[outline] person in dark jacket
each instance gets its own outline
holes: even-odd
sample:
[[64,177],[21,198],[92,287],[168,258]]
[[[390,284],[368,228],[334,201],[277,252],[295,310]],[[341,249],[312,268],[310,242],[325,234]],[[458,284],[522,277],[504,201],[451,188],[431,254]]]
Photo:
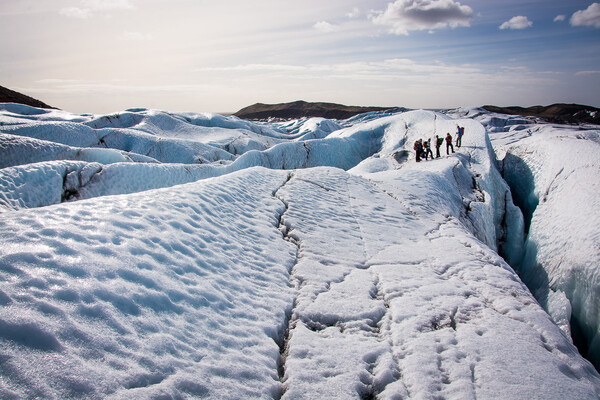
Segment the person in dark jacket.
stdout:
[[414,144],[414,148],[416,156],[416,162],[420,162],[421,161],[422,149],[422,144],[421,144],[418,139]]
[[452,153],[454,153],[454,147],[452,143],[452,137],[450,133],[448,131],[446,138],[446,145],[447,155],[449,155],[449,150],[452,149]]
[[428,156],[430,155],[433,160],[433,154],[431,148],[431,140],[429,139],[423,143],[424,152],[425,156],[425,159],[428,160]]
[[436,158],[440,158],[440,148],[443,143],[443,139],[438,136],[440,135],[436,135],[435,148],[436,146]]

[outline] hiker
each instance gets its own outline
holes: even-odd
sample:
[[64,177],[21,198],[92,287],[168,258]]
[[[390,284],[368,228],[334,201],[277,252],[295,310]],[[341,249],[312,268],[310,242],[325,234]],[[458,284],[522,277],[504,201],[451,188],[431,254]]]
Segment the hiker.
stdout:
[[416,162],[420,162],[421,160],[422,146],[419,142],[419,140],[416,140],[414,144],[414,148],[416,155]]
[[446,138],[446,145],[447,155],[449,155],[449,151],[450,147],[452,149],[452,153],[454,153],[454,148],[452,142],[452,137],[450,133],[448,131]]
[[428,139],[430,140],[424,142],[423,144],[425,156],[425,159],[428,160],[428,156],[430,155],[433,160],[433,154],[431,148],[431,139]]
[[464,127],[461,127],[457,125],[457,131],[456,144],[459,149],[461,147],[462,137],[464,133]]
[[436,140],[435,144],[436,148],[436,158],[440,158],[440,148],[443,143],[443,139],[438,136],[440,135],[436,135]]

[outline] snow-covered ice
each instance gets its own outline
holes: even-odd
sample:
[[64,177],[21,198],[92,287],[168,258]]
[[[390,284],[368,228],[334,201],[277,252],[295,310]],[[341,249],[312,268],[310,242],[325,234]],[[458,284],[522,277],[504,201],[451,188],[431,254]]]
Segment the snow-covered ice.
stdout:
[[[553,141],[577,140],[586,147],[553,164],[556,148],[540,134],[535,145],[490,126],[474,109],[445,114],[428,111],[374,113],[344,121],[309,119],[288,122],[256,123],[215,115],[133,109],[107,116],[79,115],[2,103],[0,111],[0,398],[339,398],[498,399],[599,398],[600,376],[571,342],[568,328],[545,312],[573,303],[573,315],[595,324],[594,309],[580,315],[564,286],[552,286],[552,302],[537,300],[506,261],[520,266],[535,257],[523,276],[535,282],[544,264],[557,271],[568,261],[584,265],[592,295],[597,294],[598,224],[588,223],[579,237],[569,230],[573,221],[585,225],[585,216],[561,212],[573,201],[598,216],[595,180],[584,191],[577,185],[591,169],[596,176],[600,159],[593,134],[580,138],[552,136]],[[506,155],[519,156],[533,171],[524,192],[515,194],[515,202],[523,210],[523,199],[538,198],[539,204],[524,220],[496,166],[492,136],[504,162],[504,177],[512,184]],[[466,127],[462,147],[438,159],[415,163],[412,142],[455,131],[457,125]],[[578,300],[591,301],[575,278],[568,278]],[[572,243],[588,235],[586,252],[571,250]],[[558,248],[563,258],[559,266],[550,263]],[[494,126],[512,126],[495,117]],[[542,211],[544,193],[550,208]]]
[[504,177],[511,186],[516,202],[523,211],[528,235],[523,258],[515,264],[524,281],[529,285],[538,300],[553,317],[556,323],[569,335],[573,334],[579,345],[596,366],[600,366],[600,200],[600,128],[596,126],[565,126],[540,123],[519,117],[485,113],[477,115],[476,110],[461,110],[456,114],[475,113],[475,117],[488,127],[493,144],[500,159]]

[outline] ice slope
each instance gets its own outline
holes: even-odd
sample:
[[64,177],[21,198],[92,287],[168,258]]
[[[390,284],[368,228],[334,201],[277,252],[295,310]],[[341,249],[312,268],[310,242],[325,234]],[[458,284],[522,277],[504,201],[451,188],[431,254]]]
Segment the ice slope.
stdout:
[[[425,110],[376,118],[374,115],[341,124],[324,138],[306,140],[312,130],[333,124],[314,124],[301,135],[290,126],[311,126],[307,121],[291,125],[252,124],[254,131],[233,122],[231,138],[249,130],[262,136],[271,148],[231,154],[235,161],[218,160],[209,164],[113,163],[57,160],[0,168],[1,200],[7,205],[0,219],[0,398],[599,398],[600,377],[538,304],[515,273],[495,251],[503,248],[505,254],[516,257],[522,222],[505,183],[500,179],[484,127],[469,118],[456,120]],[[194,123],[210,124],[202,115],[126,110],[112,125],[97,116],[83,116],[75,129],[66,117],[65,135],[60,135],[60,114],[39,113],[44,119],[36,123],[34,109],[0,116],[0,139],[46,140],[41,147],[53,149],[46,138],[36,138],[33,134],[13,135],[19,125],[22,133],[43,131],[51,119],[60,138],[78,130],[103,134],[112,131],[115,139],[135,146],[149,136],[180,139],[175,131]],[[455,131],[457,123],[467,127],[462,149],[436,160],[415,164],[411,148],[415,138]]]
[[573,336],[582,351],[600,368],[600,198],[600,129],[596,126],[577,126],[541,124],[534,120],[521,117],[487,113],[476,110],[459,110],[454,116],[468,114],[486,126],[501,161],[504,178],[511,185],[516,202],[523,211],[528,232],[524,258],[515,264],[520,274],[536,296],[538,300],[567,334],[571,335],[571,329],[575,330]]
[[[354,139],[312,140],[308,138],[321,138],[340,127],[333,121],[313,118],[289,124],[260,124],[212,114],[172,113],[143,109],[135,109],[103,116],[76,116],[60,111],[39,110],[15,104],[2,104],[0,108],[0,166],[14,169],[0,169],[0,210],[54,204],[59,199],[82,199],[104,195],[130,193],[185,183],[212,176],[218,176],[254,166],[288,169],[327,165],[348,169],[370,155],[373,149],[364,149]],[[14,188],[24,189],[45,179],[48,170],[59,171],[66,183],[66,174],[75,173],[83,167],[77,163],[70,169],[54,160],[86,161],[103,164],[91,166],[96,172],[90,179],[71,179],[69,186],[56,179],[46,199],[29,195],[17,200]],[[120,163],[130,161],[139,162],[135,165]],[[150,162],[173,165],[146,165]],[[38,195],[43,196],[45,192],[37,190]]]
[[405,191],[387,193],[368,181],[336,169],[310,169],[288,172],[253,168],[222,177],[155,191],[94,199],[8,213],[0,220],[2,317],[0,323],[3,380],[2,397],[62,398],[66,397],[111,398],[198,397],[223,398],[275,397],[293,398],[318,396],[341,398],[404,396],[414,398],[541,398],[558,397],[595,398],[600,382],[592,367],[582,359],[502,259],[450,215],[421,213]]
[[57,110],[41,110],[26,106],[8,103],[0,104],[0,132],[53,142],[75,147],[100,147],[120,150],[150,157],[164,163],[204,163],[221,160],[230,161],[237,155],[250,150],[264,150],[288,136],[286,132],[270,126],[263,126],[234,118],[214,114],[170,113],[155,110],[137,109],[101,116],[77,116]]
[[0,348],[2,363],[1,398],[140,398],[206,396],[221,398],[277,397],[280,388],[277,372],[279,349],[277,342],[293,297],[293,289],[289,286],[288,273],[293,264],[296,248],[284,240],[276,227],[284,206],[272,193],[287,180],[287,173],[274,171],[267,173],[256,169],[229,176],[170,189],[118,197],[108,197],[4,214],[0,224],[2,254],[0,258],[1,290]]
[[[44,177],[32,175],[41,170],[63,168],[59,166],[48,165],[32,167],[28,162],[45,160],[58,153],[55,159],[83,159],[73,156],[85,152],[97,154],[101,151],[94,146],[107,146],[105,153],[143,162],[180,163],[176,165],[161,165],[109,163],[98,157],[87,160],[103,163],[102,169],[90,179],[78,180],[83,183],[76,187],[56,187],[52,192],[61,191],[66,193],[61,197],[82,199],[104,195],[130,193],[184,183],[212,176],[218,176],[254,166],[262,166],[278,169],[289,169],[322,166],[332,166],[345,169],[353,167],[379,150],[380,142],[386,130],[392,129],[391,119],[364,125],[341,137],[308,140],[308,136],[322,136],[323,129],[331,130],[337,127],[336,123],[311,119],[298,124],[305,127],[294,133],[295,128],[287,127],[290,132],[287,141],[279,138],[274,142],[272,136],[267,136],[264,143],[274,145],[263,152],[246,146],[240,156],[194,140],[168,139],[176,134],[168,130],[161,134],[157,127],[183,129],[179,119],[143,111],[122,113],[120,117],[112,116],[99,117],[90,122],[94,129],[86,125],[66,123],[64,128],[57,122],[45,122],[8,125],[0,128],[0,155],[8,160],[17,160],[7,165],[14,165],[15,169],[5,171],[0,169],[0,208],[14,208],[16,203],[23,207],[52,204],[51,199],[35,199],[31,202],[8,203],[1,198],[12,198],[11,189]],[[84,150],[75,148],[68,151],[56,143],[71,146],[93,146]],[[154,127],[146,131],[134,130],[130,126],[149,126],[148,118]],[[240,134],[234,125],[225,136],[237,138]],[[22,136],[26,145],[17,146],[13,144],[15,136]],[[254,130],[272,133],[277,130],[258,126]],[[40,149],[36,157],[31,156],[29,150],[32,146]],[[110,123],[120,127],[111,130],[105,126]],[[315,128],[314,135],[307,131],[309,126]],[[203,164],[197,165],[197,157],[203,158]],[[197,123],[197,119],[187,116],[187,120]],[[204,131],[203,136],[211,136]]]
[[153,158],[134,153],[118,150],[106,148],[80,147],[73,147],[54,142],[19,136],[4,133],[0,138],[0,154],[2,157],[0,160],[0,169],[3,168],[48,161],[61,160],[70,160],[92,162],[98,162],[104,164],[109,164],[121,162],[147,162],[154,163],[159,162]]
[[104,128],[94,130],[82,124],[55,122],[45,122],[4,126],[0,126],[0,132],[14,136],[19,136],[58,143],[69,146],[92,148],[102,148],[113,151],[118,150],[137,154],[140,158],[145,157],[154,159],[164,163],[173,163],[180,162],[192,164],[221,160],[230,160],[234,158],[232,154],[218,147],[193,140],[165,137],[159,137],[145,132],[124,128],[115,130]]
[[[495,168],[495,157],[483,126],[471,120],[451,119],[441,114],[425,111],[411,111],[400,115],[369,122],[366,126],[375,125],[387,120],[393,121],[390,129],[386,129],[379,151],[351,170],[352,173],[378,180],[378,176],[409,176],[416,181],[423,181],[424,192],[420,197],[426,205],[434,204],[443,208],[447,206],[446,202],[451,196],[447,194],[440,196],[439,189],[447,190],[445,182],[453,182],[453,206],[449,212],[471,228],[475,235],[494,250],[499,250],[509,262],[520,259],[523,239],[523,223],[520,211],[514,206],[509,188]],[[435,159],[435,162],[405,162],[414,159],[414,154],[407,149],[418,139],[431,139],[434,144],[437,136],[444,138],[447,133],[455,134],[458,125],[465,127],[467,133],[462,148],[455,147],[456,154],[450,159]],[[338,131],[331,135],[353,135],[353,129],[363,129],[361,124],[354,128]],[[439,153],[447,156],[445,141]],[[402,175],[395,172],[397,168],[402,168]]]
[[[404,190],[383,191],[378,184],[335,170],[299,170],[276,194],[288,207],[282,218],[287,236],[298,245],[298,260],[290,277],[298,289],[284,353],[284,398],[312,398],[317,392],[321,398],[558,398],[593,398],[598,395],[598,378],[590,365],[579,358],[574,349],[542,310],[508,265],[495,253],[472,235],[458,220],[446,212],[423,212],[414,206],[413,194]],[[574,357],[580,360],[577,364],[563,364]]]
[[341,128],[341,126],[336,122],[323,118],[311,117],[313,118],[305,118],[273,124],[289,134],[291,139],[292,137],[299,141],[313,139],[322,139],[332,132]]

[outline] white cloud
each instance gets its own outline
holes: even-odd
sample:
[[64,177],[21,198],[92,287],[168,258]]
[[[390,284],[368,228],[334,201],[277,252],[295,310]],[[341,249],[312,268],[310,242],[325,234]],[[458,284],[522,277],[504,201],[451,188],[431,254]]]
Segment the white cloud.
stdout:
[[573,14],[570,19],[570,24],[573,26],[591,26],[595,28],[600,28],[600,3],[592,3],[587,9],[578,11]]
[[46,79],[42,79],[35,81],[36,83],[43,84],[57,85],[62,84],[74,84],[79,82],[79,80],[71,79],[66,79],[48,78],[44,78]]
[[566,16],[564,15],[558,15],[554,18],[554,22],[561,22],[565,20],[566,18]]
[[577,76],[588,76],[592,75],[592,76],[596,75],[600,75],[600,70],[592,70],[588,71],[580,71],[575,74]]
[[64,16],[71,18],[85,19],[91,17],[93,13],[92,14],[92,10],[88,9],[84,9],[76,7],[67,7],[60,10],[59,13]]
[[500,25],[499,29],[524,29],[532,26],[533,22],[529,21],[527,17],[525,16],[516,16],[507,21]]
[[526,72],[529,70],[525,67],[521,66],[501,66],[500,68],[505,71],[520,72]]
[[80,0],[81,7],[69,7],[63,8],[58,12],[62,15],[72,18],[78,18],[83,19],[91,17],[98,12],[120,10],[132,10],[136,8],[130,0]]
[[370,17],[375,24],[390,26],[390,32],[401,35],[408,35],[409,31],[418,30],[430,30],[450,27],[469,26],[473,13],[470,7],[451,0],[396,0],[395,2],[389,3],[386,10]]
[[96,11],[107,10],[128,10],[135,9],[134,5],[132,4],[130,0],[81,0],[82,5],[86,8]]
[[354,7],[350,12],[346,14],[347,17],[351,19],[356,18],[360,15],[360,10],[356,7]]
[[194,71],[199,72],[218,72],[241,71],[281,71],[285,72],[298,71],[302,71],[306,70],[306,67],[293,65],[281,64],[242,64],[237,66],[215,67],[207,67],[199,68]]
[[198,71],[209,72],[234,72],[265,73],[289,77],[291,72],[295,72],[296,77],[303,76],[312,79],[317,77],[325,78],[383,80],[405,77],[441,75],[458,75],[480,73],[480,69],[467,65],[452,66],[439,63],[425,64],[420,64],[408,59],[387,59],[382,61],[372,62],[360,62],[329,64],[292,65],[286,64],[245,64],[227,67],[211,67],[198,69]]
[[139,32],[124,31],[122,35],[122,38],[126,40],[133,41],[144,41],[153,40],[154,38],[152,35]]
[[[116,93],[125,95],[172,92],[195,92],[215,87],[209,84],[168,84],[146,85],[135,85],[124,81],[120,82],[105,83],[90,81],[78,81],[75,83],[66,83],[61,84],[58,82],[48,84],[48,86],[23,89],[23,92],[48,94],[52,93],[65,94],[91,94],[89,93],[112,95]],[[39,82],[43,83],[49,80],[44,79]]]
[[326,21],[321,21],[314,24],[313,27],[314,28],[319,31],[324,33],[328,33],[336,31],[338,28],[338,26],[332,24]]

